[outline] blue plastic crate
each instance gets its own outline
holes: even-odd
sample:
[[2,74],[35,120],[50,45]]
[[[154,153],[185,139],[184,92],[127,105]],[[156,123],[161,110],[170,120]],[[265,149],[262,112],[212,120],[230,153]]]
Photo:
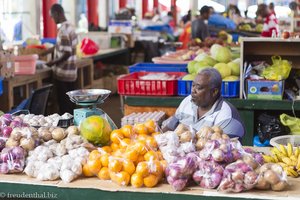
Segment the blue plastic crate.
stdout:
[[[227,98],[238,97],[239,95],[239,91],[240,81],[224,81],[222,82],[221,93],[222,97]],[[180,79],[179,81],[178,79],[178,95],[183,96],[187,96],[191,94],[192,84],[193,81],[185,81]]]
[[0,77],[0,95],[4,94],[3,93],[3,77]]
[[163,64],[145,63],[139,63],[129,67],[129,71],[130,73],[137,72],[143,72],[141,71],[148,72],[187,72],[187,64]]

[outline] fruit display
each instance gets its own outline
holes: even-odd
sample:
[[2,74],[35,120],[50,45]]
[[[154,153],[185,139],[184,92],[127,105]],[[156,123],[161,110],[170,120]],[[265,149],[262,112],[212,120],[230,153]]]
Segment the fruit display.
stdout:
[[124,116],[121,120],[121,126],[128,125],[133,125],[137,123],[144,123],[149,120],[153,120],[156,124],[161,125],[163,121],[164,121],[166,117],[166,113],[162,111],[157,111],[153,112],[144,112],[132,113],[126,116]]
[[259,177],[256,185],[255,188],[260,189],[267,190],[265,189],[270,189],[270,188],[275,191],[281,191],[287,188],[288,186],[286,174],[281,166],[277,164],[269,163],[267,163],[265,164],[259,168],[258,173],[259,173]]
[[110,125],[106,119],[100,116],[95,116],[97,115],[88,117],[81,122],[80,127],[80,131],[82,136],[88,141],[95,145],[107,145],[108,141],[109,143],[110,134],[112,130]]
[[291,143],[288,143],[287,147],[286,147],[281,144],[280,143],[279,148],[275,147],[274,147],[270,150],[272,154],[273,155],[263,155],[264,161],[267,163],[276,163],[283,167],[284,170],[288,176],[295,177],[295,178],[299,176],[300,172],[300,148],[298,147],[293,147]]
[[68,134],[68,136],[64,139],[59,142],[53,139],[48,141],[37,147],[33,150],[28,152],[28,156],[26,160],[26,166],[24,171],[28,176],[37,178],[37,179],[42,181],[51,180],[56,180],[60,178],[65,182],[70,182],[78,177],[82,174],[82,165],[86,163],[87,157],[89,155],[89,151],[82,145],[86,142],[80,135]]
[[230,164],[225,167],[222,180],[218,188],[219,191],[226,192],[240,192],[249,190],[255,187],[258,178],[258,174],[253,170],[251,166],[242,161],[237,161],[235,162]]
[[234,81],[239,80],[240,70],[240,59],[238,58],[234,58],[233,55],[234,55],[232,50],[231,50],[227,47],[222,46],[218,44],[213,44],[215,45],[212,45],[209,52],[203,52],[197,55],[194,60],[189,62],[187,67],[188,69],[189,75],[187,75],[182,79],[185,80],[193,80],[195,77],[195,75],[205,68],[209,68],[213,67],[219,71],[222,77],[223,81]]
[[246,23],[241,23],[238,27],[238,29],[242,31],[257,32],[262,32],[263,30],[263,24],[258,24],[254,25],[256,24]]
[[148,120],[147,122],[135,124],[134,126],[126,125],[119,129],[113,130],[110,135],[111,145],[102,147],[92,151],[89,155],[87,162],[83,167],[83,174],[88,177],[95,176],[102,180],[111,180],[121,186],[126,186],[130,184],[134,187],[154,187],[161,181],[164,170],[166,166],[166,162],[162,158],[161,152],[158,149],[158,145],[154,138],[154,136],[159,133],[156,131],[156,126],[154,120]]
[[71,114],[67,113],[64,114],[60,116],[60,115],[56,113],[48,116],[29,114],[21,114],[17,117],[20,118],[26,123],[31,126],[38,127],[56,127],[58,124],[59,120],[65,120],[69,119],[73,117]]
[[15,173],[19,173],[23,171],[25,164],[25,158],[26,154],[25,150],[21,147],[5,147],[0,154],[0,174]]

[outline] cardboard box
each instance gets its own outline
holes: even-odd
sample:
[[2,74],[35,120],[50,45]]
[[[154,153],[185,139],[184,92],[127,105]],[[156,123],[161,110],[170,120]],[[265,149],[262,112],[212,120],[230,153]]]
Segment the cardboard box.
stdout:
[[282,100],[284,88],[284,82],[283,80],[279,81],[258,80],[257,80],[247,80],[247,98],[250,99],[259,99],[278,100]]
[[110,20],[108,27],[108,32],[111,33],[119,33],[132,34],[133,30],[133,28],[132,21],[130,20]]

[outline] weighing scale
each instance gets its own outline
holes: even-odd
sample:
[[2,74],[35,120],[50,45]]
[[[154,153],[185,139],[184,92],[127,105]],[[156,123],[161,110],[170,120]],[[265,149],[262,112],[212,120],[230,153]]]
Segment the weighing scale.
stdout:
[[111,92],[110,90],[100,89],[83,89],[81,90],[77,90],[71,91],[66,93],[69,97],[71,101],[77,105],[84,107],[82,108],[74,109],[73,113],[74,117],[74,124],[78,126],[80,125],[81,121],[90,116],[94,115],[98,115],[103,117],[106,118],[110,125],[113,130],[118,128],[117,127],[110,117],[101,109],[96,106],[105,102],[103,101],[109,96]]

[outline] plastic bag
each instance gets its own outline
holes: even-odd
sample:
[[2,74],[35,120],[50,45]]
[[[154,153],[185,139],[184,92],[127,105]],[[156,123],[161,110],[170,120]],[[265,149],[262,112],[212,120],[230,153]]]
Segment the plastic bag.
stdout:
[[219,164],[215,162],[211,161],[202,161],[198,163],[198,167],[197,171],[195,171],[193,175],[193,179],[200,187],[210,189],[216,188],[220,183],[222,179],[224,168]]
[[287,135],[290,132],[288,127],[282,125],[278,117],[273,116],[263,113],[258,118],[258,122],[257,131],[259,138],[260,142],[263,143],[267,140],[269,140],[274,137],[283,135]]
[[268,80],[273,80],[277,81],[285,79],[287,79],[290,73],[292,67],[288,60],[282,60],[280,56],[272,56],[272,59],[271,57],[273,64],[269,67],[265,68],[262,73],[262,76]]
[[258,179],[258,175],[249,165],[242,161],[237,161],[237,162],[227,165],[223,173],[223,177],[221,182],[218,188],[218,190],[225,192],[236,192],[236,193],[249,190],[255,187],[256,184]]
[[14,147],[10,148],[4,148],[1,153],[0,160],[0,174],[15,173],[22,172],[25,165],[25,153],[26,153],[24,149],[20,147]]
[[86,55],[92,55],[98,52],[99,50],[99,46],[92,40],[88,38],[84,38],[81,43],[81,45],[80,50]]
[[180,191],[184,189],[190,179],[191,179],[194,172],[197,168],[197,166],[198,158],[196,154],[192,153],[191,153],[186,156],[186,157],[169,164],[165,171],[168,183],[172,186],[175,191]]
[[280,122],[285,126],[289,127],[289,128],[291,132],[291,134],[296,135],[300,135],[300,119],[295,117],[290,116],[286,114],[281,114],[280,117]]
[[271,188],[272,190],[277,191],[281,191],[285,189],[288,185],[287,180],[287,176],[283,169],[280,165],[271,163],[267,163],[260,167],[259,171],[258,169],[259,175],[259,177],[256,185],[255,188],[263,190],[267,190]]

